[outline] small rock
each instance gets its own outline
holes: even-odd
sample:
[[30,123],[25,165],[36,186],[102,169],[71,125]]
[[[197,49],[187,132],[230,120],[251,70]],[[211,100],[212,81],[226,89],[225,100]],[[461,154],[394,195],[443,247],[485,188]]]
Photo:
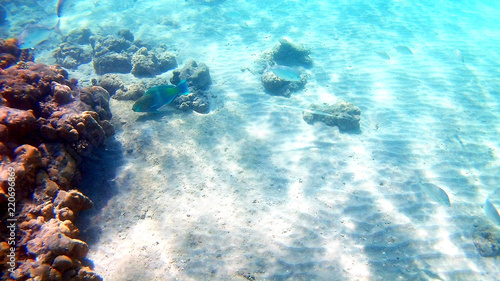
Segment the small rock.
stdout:
[[303,116],[304,121],[309,124],[313,124],[316,122],[322,122],[329,126],[337,126],[340,131],[344,131],[355,130],[360,128],[360,118],[361,110],[357,107],[347,102],[341,101],[333,105],[326,104],[316,105],[312,105],[309,111],[304,111]]
[[124,87],[124,83],[123,82],[117,75],[113,74],[105,74],[100,78],[99,82],[99,86],[105,89],[109,94],[111,96],[115,95],[116,91],[123,88]]
[[281,39],[280,44],[276,46],[272,52],[272,57],[275,62],[281,65],[292,66],[300,66],[309,67],[313,64],[312,60],[309,56],[310,50],[303,46],[303,45],[292,42],[286,39]]
[[193,87],[197,90],[207,90],[212,83],[208,67],[205,63],[198,63],[191,59],[186,62],[184,66],[180,69],[173,71],[173,77],[169,80],[172,84],[176,85],[183,80],[187,80],[189,88]]
[[114,99],[121,100],[136,100],[143,96],[146,91],[146,88],[141,84],[133,84],[131,85],[123,88],[116,91],[116,93],[113,97]]

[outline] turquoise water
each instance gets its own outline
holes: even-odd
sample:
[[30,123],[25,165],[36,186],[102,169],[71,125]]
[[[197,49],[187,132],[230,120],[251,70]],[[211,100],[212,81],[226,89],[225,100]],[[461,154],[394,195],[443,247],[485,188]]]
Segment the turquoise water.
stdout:
[[[89,27],[94,34],[105,36],[125,28],[150,47],[162,45],[175,54],[180,67],[190,58],[207,63],[213,81],[209,96],[211,107],[209,114],[185,113],[170,108],[157,117],[132,112],[130,101],[112,100],[113,121],[118,130],[114,153],[123,154],[113,163],[117,170],[94,180],[117,191],[103,200],[101,192],[90,191],[97,207],[89,218],[98,234],[92,241],[89,257],[105,280],[500,280],[500,227],[496,218],[500,204],[500,123],[500,4],[493,1],[229,1],[97,1],[66,1],[60,27],[64,34],[76,28]],[[287,98],[265,94],[257,68],[263,52],[270,50],[284,37],[310,48],[314,66],[300,70],[309,77],[304,88]],[[361,131],[341,134],[336,127],[304,123],[300,109],[315,103],[332,102],[341,99],[361,108]],[[36,1],[0,2],[16,15],[2,32],[17,35],[28,20],[50,26],[56,23],[55,4]],[[62,38],[56,34],[34,48],[39,62],[54,63],[52,52]],[[96,75],[90,63],[68,72],[85,86]],[[123,74],[124,83],[150,81]],[[406,46],[413,54],[405,54],[396,46]],[[170,77],[170,71],[158,77]]]

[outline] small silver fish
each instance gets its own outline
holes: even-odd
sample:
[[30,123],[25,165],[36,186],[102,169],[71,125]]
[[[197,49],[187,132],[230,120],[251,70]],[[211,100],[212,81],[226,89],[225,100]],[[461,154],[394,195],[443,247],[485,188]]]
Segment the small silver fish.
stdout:
[[300,74],[301,73],[296,70],[292,68],[287,66],[276,65],[268,68],[268,71],[270,71],[275,75],[280,78],[286,81],[296,82],[300,82],[302,79]]
[[500,210],[496,207],[500,207],[500,198],[494,198],[496,197],[500,197],[500,188],[496,189],[493,193],[489,195],[485,201],[485,203],[484,210],[487,217],[493,222],[497,225],[500,226]]
[[55,32],[61,35],[61,31],[59,29],[60,21],[59,18],[55,26],[50,28],[42,25],[32,25],[25,28],[18,37],[19,43],[19,49],[26,49],[33,48],[37,45],[45,41]]
[[448,194],[441,188],[431,183],[423,183],[421,182],[422,189],[437,202],[442,205],[444,205],[450,207],[451,203]]
[[459,61],[464,62],[464,58],[462,52],[460,50],[456,49],[454,52],[454,53],[456,57]]
[[408,47],[404,46],[396,46],[395,48],[398,53],[405,55],[413,55],[413,53]]
[[376,51],[374,52],[382,58],[386,60],[390,60],[390,56],[385,52],[381,51]]

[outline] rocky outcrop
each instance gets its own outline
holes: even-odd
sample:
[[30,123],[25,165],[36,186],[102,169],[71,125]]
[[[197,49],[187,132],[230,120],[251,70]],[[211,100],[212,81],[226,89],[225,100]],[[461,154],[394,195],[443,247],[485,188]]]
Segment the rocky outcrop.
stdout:
[[132,57],[132,68],[131,72],[134,76],[139,77],[152,77],[156,75],[160,74],[177,67],[177,63],[174,55],[163,50],[148,51],[147,47],[141,47]]
[[133,38],[108,35],[107,37],[95,36],[90,37],[90,41],[93,51],[93,63],[96,73],[100,75],[108,73],[128,73],[131,71],[132,67],[131,59],[133,54],[138,48],[133,43]]
[[[108,138],[114,134],[114,129],[110,122],[109,93],[101,87],[80,88],[75,79],[69,79],[66,71],[58,66],[50,66],[28,62],[0,69],[0,156],[2,160],[0,167],[0,200],[1,210],[7,210],[7,202],[14,202],[17,227],[16,245],[7,245],[3,242],[0,248],[2,255],[14,249],[16,260],[14,267],[7,270],[7,259],[0,265],[4,279],[10,278],[16,280],[102,280],[89,266],[85,260],[88,249],[87,243],[78,239],[79,231],[73,223],[79,212],[91,208],[93,204],[91,200],[76,189],[81,177],[77,166],[98,147],[104,144]],[[14,216],[4,211],[0,215],[3,220]],[[1,235],[5,236],[9,233],[2,230]],[[6,237],[2,237],[2,241],[8,241]]]
[[300,90],[304,88],[307,81],[305,78],[297,82],[287,81],[277,76],[270,71],[265,71],[262,75],[262,83],[267,93],[273,95],[277,95],[286,97],[290,97],[292,93]]
[[56,58],[56,63],[66,68],[72,69],[76,69],[79,65],[89,63],[92,59],[92,50],[89,39],[92,35],[91,31],[87,27],[82,29],[76,29],[72,31],[66,36],[63,39],[63,43],[55,50],[54,55],[55,60]]
[[281,39],[278,44],[270,51],[266,51],[262,56],[262,58],[256,61],[256,66],[249,70],[253,73],[258,72],[262,74],[261,80],[265,89],[268,94],[290,97],[292,93],[303,89],[307,82],[307,75],[300,75],[300,81],[295,79],[289,80],[275,75],[270,69],[271,67],[279,67],[288,68],[294,71],[298,71],[298,68],[308,68],[312,66],[313,62],[309,55],[312,52],[301,44],[292,42],[286,39]]
[[173,71],[173,76],[170,80],[171,83],[175,85],[179,84],[183,80],[187,80],[188,85],[190,90],[190,94],[177,97],[172,104],[180,110],[193,110],[200,113],[206,113],[209,111],[208,90],[212,82],[210,75],[208,66],[203,63],[198,63],[192,59],[187,61],[183,67]]
[[295,43],[290,41],[286,39],[281,39],[279,44],[275,46],[271,53],[272,60],[280,65],[292,66],[296,66],[311,67],[313,62],[309,55],[310,55],[311,51],[307,48],[301,44]]
[[93,62],[94,68],[97,74],[102,75],[108,73],[131,73],[137,77],[154,77],[154,76],[175,68],[177,63],[174,55],[166,51],[164,47],[161,47],[151,50],[134,40],[133,34],[128,29],[117,31],[116,35],[109,35],[104,37],[100,36],[91,36],[89,41],[93,51]]
[[357,107],[347,102],[340,101],[335,104],[331,105],[327,104],[313,105],[311,106],[310,110],[303,112],[303,118],[305,122],[309,124],[313,124],[316,122],[322,122],[328,126],[337,126],[340,131],[347,131],[356,130],[360,128],[360,120],[361,110]]

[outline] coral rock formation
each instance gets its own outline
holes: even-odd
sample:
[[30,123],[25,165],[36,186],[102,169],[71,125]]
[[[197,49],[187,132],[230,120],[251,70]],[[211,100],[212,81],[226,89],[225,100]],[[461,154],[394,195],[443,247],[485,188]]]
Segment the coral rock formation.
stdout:
[[286,81],[278,77],[270,71],[265,71],[262,76],[261,80],[263,85],[265,89],[269,94],[282,96],[286,97],[290,97],[292,93],[304,88],[304,87],[307,82],[305,78],[298,82]]
[[146,88],[141,84],[132,84],[132,85],[125,87],[120,88],[122,89],[117,90],[115,95],[113,97],[114,99],[121,100],[136,100],[140,98],[146,92]]
[[[75,189],[81,179],[77,165],[98,146],[102,145],[115,132],[110,122],[109,93],[101,87],[80,88],[74,79],[69,79],[66,71],[57,66],[50,66],[28,62],[21,62],[0,70],[0,156],[2,160],[0,167],[0,200],[2,221],[11,216],[6,213],[8,200],[13,198],[9,190],[9,179],[15,179],[15,199],[18,230],[15,247],[16,259],[15,270],[7,272],[5,260],[0,266],[2,273],[0,278],[20,280],[103,280],[89,266],[85,259],[88,249],[87,243],[78,239],[78,230],[73,221],[79,212],[91,208],[93,204],[91,200]],[[2,242],[0,250],[3,254],[11,250],[9,246]],[[2,232],[2,240],[5,241],[6,232]]]
[[142,47],[133,55],[132,60],[132,68],[131,72],[134,76],[141,77],[151,77],[160,74],[178,66],[174,55],[163,50],[151,52],[145,47]]
[[193,110],[200,113],[206,113],[209,111],[208,92],[207,92],[212,82],[209,72],[209,69],[207,65],[203,63],[198,63],[192,59],[187,61],[182,68],[173,71],[173,76],[170,80],[170,82],[176,85],[182,80],[186,80],[190,89],[190,94],[188,95],[180,96],[174,100],[173,105],[180,110]]
[[100,79],[98,85],[105,89],[106,89],[111,96],[115,95],[116,91],[124,87],[124,84],[122,80],[115,74],[104,74]]
[[272,58],[277,64],[289,66],[299,66],[308,67],[312,66],[313,62],[309,55],[311,53],[310,50],[303,46],[303,45],[292,42],[286,39],[280,39],[280,44],[275,47],[271,54]]
[[138,49],[133,43],[125,38],[120,38],[110,35],[106,37],[94,36],[90,37],[90,41],[93,51],[93,63],[96,73],[101,75],[107,73],[129,73],[132,68],[131,58],[133,53]]
[[312,105],[309,111],[304,111],[303,116],[304,121],[309,124],[314,124],[316,121],[325,123],[328,126],[337,126],[340,131],[344,131],[355,130],[360,128],[359,121],[360,123],[360,118],[361,110],[357,107],[347,102],[341,101],[333,105],[326,104],[318,105]]

